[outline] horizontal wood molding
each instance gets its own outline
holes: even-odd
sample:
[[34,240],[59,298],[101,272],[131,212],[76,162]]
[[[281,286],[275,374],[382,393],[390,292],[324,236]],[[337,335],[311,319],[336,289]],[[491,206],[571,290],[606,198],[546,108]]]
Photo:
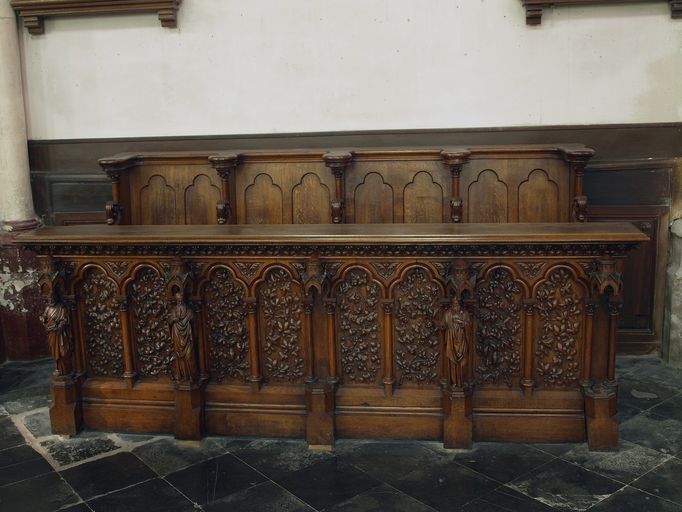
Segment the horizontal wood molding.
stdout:
[[124,14],[144,12],[157,12],[162,27],[173,28],[177,27],[177,12],[181,0],[11,0],[11,4],[29,32],[34,35],[44,34],[44,21],[45,17],[84,15],[117,14]]
[[604,5],[615,4],[638,3],[657,3],[668,2],[670,6],[672,18],[677,19],[682,18],[682,0],[522,0],[524,6],[526,11],[526,21],[528,25],[540,25],[542,21],[542,17],[544,9],[559,6],[569,5],[573,6],[582,5]]

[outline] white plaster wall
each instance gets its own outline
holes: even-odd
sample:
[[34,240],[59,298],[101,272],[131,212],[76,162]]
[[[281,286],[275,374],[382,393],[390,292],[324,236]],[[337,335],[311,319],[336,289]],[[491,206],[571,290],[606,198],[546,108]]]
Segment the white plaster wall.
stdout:
[[26,104],[30,139],[53,139],[425,128],[655,122],[682,121],[682,20],[671,20],[667,2],[595,7],[568,7],[546,12],[541,27],[527,27],[520,0],[184,0],[179,13],[179,29],[163,29],[153,14],[47,20],[45,35],[33,36],[22,30]]

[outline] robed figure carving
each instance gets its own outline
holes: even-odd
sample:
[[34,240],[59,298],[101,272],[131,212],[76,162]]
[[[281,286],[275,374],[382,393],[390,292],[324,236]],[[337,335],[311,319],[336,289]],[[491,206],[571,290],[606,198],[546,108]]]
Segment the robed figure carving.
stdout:
[[449,371],[449,377],[451,386],[458,388],[463,388],[465,383],[464,374],[465,359],[469,350],[469,336],[471,321],[470,317],[466,310],[462,309],[459,300],[456,296],[452,298],[450,305],[444,312],[442,318],[441,327],[444,331],[445,335],[445,355],[448,361]]
[[73,349],[69,326],[69,314],[68,310],[64,304],[55,300],[54,296],[50,296],[48,300],[48,304],[40,318],[46,329],[49,349],[52,356],[55,362],[55,375],[64,376],[71,373],[71,354]]
[[180,383],[191,383],[195,381],[196,373],[196,367],[194,343],[192,328],[192,321],[194,317],[193,311],[184,301],[183,293],[177,292],[175,295],[175,304],[169,315],[169,321],[171,333],[171,339],[173,346],[173,352],[174,366],[173,371],[175,380]]

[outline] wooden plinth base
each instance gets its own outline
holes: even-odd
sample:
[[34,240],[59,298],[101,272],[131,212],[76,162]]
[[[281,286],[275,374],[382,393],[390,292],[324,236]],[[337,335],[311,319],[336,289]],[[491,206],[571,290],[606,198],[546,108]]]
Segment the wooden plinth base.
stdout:
[[311,382],[306,384],[305,394],[307,414],[306,419],[306,439],[310,447],[325,447],[322,449],[331,449],[335,441],[335,433],[334,410],[335,408],[334,383],[326,382]]
[[179,440],[201,440],[204,434],[203,394],[201,388],[195,385],[178,385],[175,390],[175,438]]
[[619,444],[619,429],[616,417],[617,409],[617,386],[613,383],[604,383],[585,390],[585,409],[588,446],[590,450],[606,451],[618,449]]
[[467,389],[450,389],[445,391],[443,399],[444,420],[443,423],[443,443],[445,448],[471,449],[473,442],[473,428],[472,401],[471,390]]
[[81,401],[79,389],[76,383],[71,376],[54,376],[51,385],[52,404],[49,411],[52,429],[52,434],[69,435],[75,435],[80,431],[82,422],[82,414]]

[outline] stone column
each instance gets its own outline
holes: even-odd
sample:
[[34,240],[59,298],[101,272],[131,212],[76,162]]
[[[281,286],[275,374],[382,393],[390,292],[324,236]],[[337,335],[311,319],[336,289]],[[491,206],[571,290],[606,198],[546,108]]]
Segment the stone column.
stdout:
[[[16,232],[37,227],[39,223],[34,210],[30,184],[25,113],[24,109],[17,20],[8,0],[0,0],[0,213],[0,314],[0,343],[4,339],[7,359],[30,359],[47,354],[43,330],[38,318],[42,306],[36,284],[40,274],[38,263],[33,255],[13,245],[13,239]],[[0,357],[4,349],[0,347]]]

